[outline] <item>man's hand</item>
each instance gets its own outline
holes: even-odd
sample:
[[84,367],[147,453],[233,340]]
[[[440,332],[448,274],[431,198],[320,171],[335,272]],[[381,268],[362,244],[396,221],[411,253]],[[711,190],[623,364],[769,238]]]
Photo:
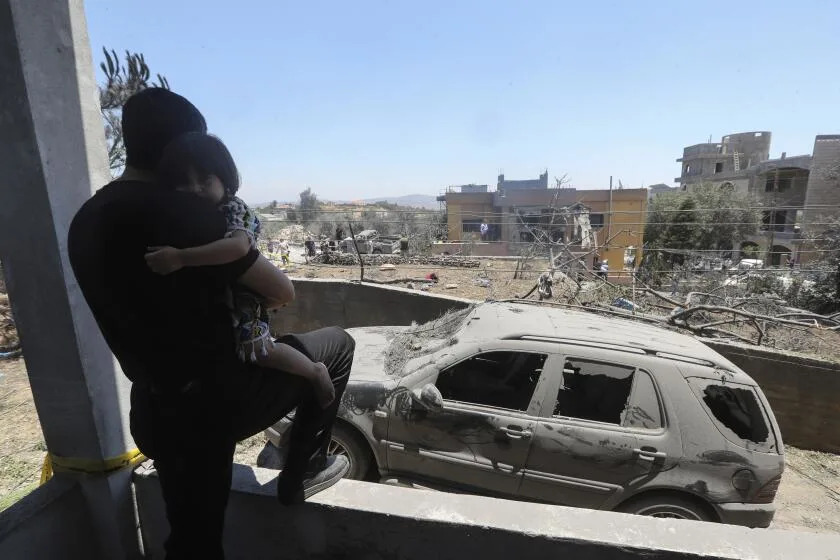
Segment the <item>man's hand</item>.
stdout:
[[145,259],[151,270],[158,274],[165,275],[172,273],[184,267],[184,264],[180,250],[169,246],[161,247],[149,247]]

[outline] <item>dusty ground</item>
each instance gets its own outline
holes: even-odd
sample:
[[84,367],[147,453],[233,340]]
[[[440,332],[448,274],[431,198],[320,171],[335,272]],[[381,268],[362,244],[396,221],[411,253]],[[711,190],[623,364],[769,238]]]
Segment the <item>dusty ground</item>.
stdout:
[[[0,456],[0,511],[24,495],[37,485],[46,449],[33,403],[23,359],[0,361]],[[786,449],[788,464],[776,501],[778,510],[773,528],[840,534],[840,456],[790,448]],[[238,444],[236,461],[253,465],[265,441],[260,434]]]

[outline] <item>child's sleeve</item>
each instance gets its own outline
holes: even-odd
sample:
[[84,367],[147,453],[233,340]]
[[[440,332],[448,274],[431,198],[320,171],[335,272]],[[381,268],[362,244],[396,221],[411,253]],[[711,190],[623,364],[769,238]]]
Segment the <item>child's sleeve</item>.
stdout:
[[235,232],[240,231],[244,232],[248,237],[252,249],[257,249],[257,241],[260,231],[260,223],[256,213],[252,210],[240,199],[232,196],[231,200],[224,204],[222,207],[227,223],[227,230],[224,237],[231,237]]

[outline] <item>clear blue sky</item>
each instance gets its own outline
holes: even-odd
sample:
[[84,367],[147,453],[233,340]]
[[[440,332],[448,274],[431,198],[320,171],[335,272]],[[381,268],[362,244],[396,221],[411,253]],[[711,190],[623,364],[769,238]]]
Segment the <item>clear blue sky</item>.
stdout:
[[509,178],[534,178],[546,167],[551,178],[567,173],[577,188],[606,188],[611,174],[628,186],[668,182],[678,175],[682,147],[735,131],[772,130],[772,155],[810,153],[815,134],[840,133],[839,4],[835,1],[764,2],[544,1],[365,1],[147,0],[141,1],[86,0],[86,10],[95,63],[102,61],[101,46],[144,53],[153,71],[165,74],[174,90],[190,98],[206,115],[211,130],[230,146],[244,179],[243,197],[249,201],[294,200],[307,185],[325,199],[352,199],[416,193],[436,195],[448,184],[493,183],[500,169]]

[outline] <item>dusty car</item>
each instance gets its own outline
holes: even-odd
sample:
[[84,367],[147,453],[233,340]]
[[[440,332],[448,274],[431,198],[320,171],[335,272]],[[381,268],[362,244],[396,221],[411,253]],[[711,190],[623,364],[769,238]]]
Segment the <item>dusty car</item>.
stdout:
[[[695,338],[639,322],[567,308],[494,301],[445,316],[424,326],[350,328],[357,344],[355,362],[333,434],[331,451],[348,455],[353,479],[371,477],[392,483],[655,516],[724,522],[754,527],[768,527],[775,513],[773,502],[784,467],[783,443],[775,418],[762,391],[746,373]],[[269,441],[259,460],[271,467],[291,423],[286,419],[268,431]]]

